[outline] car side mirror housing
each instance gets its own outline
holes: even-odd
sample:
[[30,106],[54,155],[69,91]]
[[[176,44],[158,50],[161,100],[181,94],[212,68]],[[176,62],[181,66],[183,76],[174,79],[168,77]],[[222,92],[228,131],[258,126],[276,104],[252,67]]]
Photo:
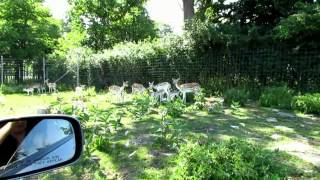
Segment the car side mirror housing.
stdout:
[[34,116],[6,119],[0,120],[0,179],[8,179],[22,177],[58,168],[73,163],[78,160],[82,153],[83,145],[83,137],[81,127],[78,120],[70,116],[52,115],[42,115],[40,116]]

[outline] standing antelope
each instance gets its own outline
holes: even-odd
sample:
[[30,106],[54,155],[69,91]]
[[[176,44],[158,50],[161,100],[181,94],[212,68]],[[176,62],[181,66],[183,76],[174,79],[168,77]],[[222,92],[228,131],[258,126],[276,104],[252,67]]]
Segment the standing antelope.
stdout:
[[77,86],[75,89],[75,94],[79,96],[80,95],[82,94],[85,89],[85,85],[79,85],[81,86]]
[[162,90],[154,92],[151,92],[150,96],[151,94],[151,98],[152,96],[156,101],[163,102],[163,95],[166,93]]
[[160,101],[163,101],[163,95],[166,94],[167,101],[168,100],[170,100],[170,94],[171,84],[167,82],[163,82],[156,85],[154,85],[154,82],[150,82],[152,83],[149,82],[149,88],[152,90],[155,89],[157,93],[158,92],[159,92],[163,91],[164,92],[160,94]]
[[179,98],[180,94],[180,91],[174,90],[172,91],[170,91],[170,100],[175,100],[173,99]]
[[122,102],[124,99],[124,90],[127,86],[128,88],[128,81],[125,81],[121,87],[116,85],[113,85],[109,87],[109,92],[112,94],[117,96],[117,100],[119,103],[119,98],[120,98]]
[[57,87],[56,83],[49,83],[49,79],[47,79],[46,81],[45,79],[45,83],[48,87],[49,91],[49,93],[54,92],[56,93],[57,91],[56,85]]
[[39,83],[34,83],[36,84],[33,84],[28,88],[37,89],[37,92],[38,94],[46,92],[45,86],[43,84]]
[[183,102],[186,102],[186,94],[189,93],[198,93],[200,89],[200,85],[197,83],[191,83],[181,84],[179,85],[178,83],[180,79],[180,78],[176,79],[172,79],[173,81],[173,83],[180,92],[182,93],[183,97]]
[[131,87],[132,87],[132,94],[141,93],[142,93],[147,89],[141,84],[137,83],[133,83]]
[[27,93],[29,96],[31,94],[32,96],[34,92],[34,88],[24,88],[23,91]]

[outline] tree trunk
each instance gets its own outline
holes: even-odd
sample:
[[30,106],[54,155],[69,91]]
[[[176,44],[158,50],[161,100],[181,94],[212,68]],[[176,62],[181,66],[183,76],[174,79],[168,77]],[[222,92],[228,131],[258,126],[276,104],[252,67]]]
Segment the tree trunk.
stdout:
[[194,15],[195,14],[194,11],[194,0],[183,0],[183,4],[184,16],[184,20],[186,20],[191,19]]

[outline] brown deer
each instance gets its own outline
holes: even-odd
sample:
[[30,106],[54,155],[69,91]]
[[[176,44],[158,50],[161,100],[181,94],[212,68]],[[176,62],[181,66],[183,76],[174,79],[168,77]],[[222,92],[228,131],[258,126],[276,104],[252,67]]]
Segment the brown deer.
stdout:
[[113,85],[108,88],[110,93],[116,96],[117,98],[117,102],[119,102],[119,98],[120,98],[122,102],[124,99],[124,90],[127,86],[128,88],[128,81],[125,81],[121,87],[116,85]]
[[132,94],[141,93],[145,92],[146,90],[146,88],[141,84],[137,83],[133,83],[131,87],[132,87]]
[[189,93],[198,93],[200,89],[200,85],[197,83],[192,83],[178,84],[180,79],[180,78],[176,79],[172,79],[173,81],[173,83],[180,92],[182,93],[183,97],[183,102],[186,102],[186,94]]

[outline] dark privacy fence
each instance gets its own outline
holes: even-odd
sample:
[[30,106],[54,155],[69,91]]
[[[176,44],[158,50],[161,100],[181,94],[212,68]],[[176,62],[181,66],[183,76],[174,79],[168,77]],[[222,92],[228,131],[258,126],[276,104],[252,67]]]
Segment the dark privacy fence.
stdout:
[[275,48],[257,49],[246,49],[236,48],[219,51],[212,51],[204,55],[192,56],[168,57],[164,55],[131,61],[120,60],[116,61],[105,60],[101,61],[99,65],[90,67],[90,82],[98,87],[103,88],[111,84],[116,84],[120,85],[122,81],[137,82],[147,85],[151,81],[159,82],[164,81],[171,81],[172,78],[180,77],[183,82],[189,82],[194,81],[199,82],[204,87],[213,89],[217,91],[221,91],[228,87],[243,86],[250,88],[260,87],[282,83],[285,83],[292,88],[303,91],[314,91],[320,89],[320,49],[297,49],[281,48],[273,47]]

